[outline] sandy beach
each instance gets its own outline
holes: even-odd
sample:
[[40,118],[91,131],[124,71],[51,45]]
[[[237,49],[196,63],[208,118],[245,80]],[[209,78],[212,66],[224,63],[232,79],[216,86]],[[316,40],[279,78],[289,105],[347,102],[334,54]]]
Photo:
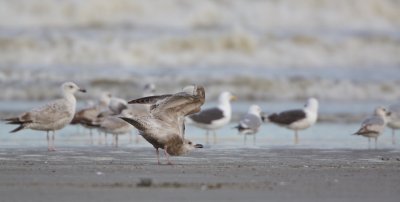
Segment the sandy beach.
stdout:
[[295,148],[263,147],[238,148],[226,146],[222,148],[211,146],[193,152],[187,156],[171,158],[175,165],[157,165],[154,149],[145,146],[116,149],[94,146],[92,147],[76,147],[62,148],[58,151],[49,153],[42,148],[1,148],[0,153],[0,189],[1,201],[94,201],[98,202],[107,201],[298,201],[398,201],[400,194],[400,154],[398,150],[332,150]]

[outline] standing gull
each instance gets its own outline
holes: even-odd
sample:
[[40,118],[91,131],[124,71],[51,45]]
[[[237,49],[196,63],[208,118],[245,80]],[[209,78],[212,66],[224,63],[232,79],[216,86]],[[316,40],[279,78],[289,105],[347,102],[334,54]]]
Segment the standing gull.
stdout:
[[392,129],[392,144],[396,144],[395,131],[396,130],[400,129],[400,103],[399,103],[389,106],[389,112],[391,113],[389,118],[388,127]]
[[246,139],[247,135],[253,135],[253,144],[255,144],[256,137],[256,133],[257,133],[262,123],[262,112],[261,108],[257,105],[251,105],[249,109],[247,114],[241,118],[239,124],[234,128],[237,128],[240,134],[244,136],[244,144],[246,144]]
[[169,155],[181,155],[186,153],[195,148],[202,148],[202,145],[196,144],[184,138],[184,117],[197,112],[201,109],[200,107],[204,104],[205,96],[204,88],[201,86],[192,86],[190,93],[189,94],[186,87],[183,92],[170,95],[152,96],[129,101],[130,104],[136,103],[147,104],[152,104],[150,113],[147,115],[130,118],[122,117],[121,118],[136,127],[140,132],[144,139],[153,145],[156,150],[158,164],[160,164],[159,155],[159,148],[163,149],[169,165],[170,164]]
[[71,124],[79,124],[83,126],[84,127],[89,129],[90,141],[91,144],[93,144],[92,130],[95,126],[94,127],[93,123],[96,122],[100,113],[107,110],[110,101],[111,95],[110,93],[104,92],[106,93],[102,93],[98,102],[96,105],[87,107],[76,112],[72,121],[71,120]]
[[[23,129],[30,129],[35,130],[46,131],[47,135],[48,151],[55,151],[54,142],[55,130],[61,129],[71,122],[74,116],[75,112],[76,103],[76,99],[74,95],[77,91],[86,92],[84,89],[80,89],[77,85],[71,82],[67,82],[62,84],[61,88],[62,90],[63,98],[56,100],[38,108],[33,109],[20,115],[21,116],[5,119],[8,124],[18,124],[20,126],[9,132],[13,133]],[[49,131],[53,131],[51,141],[49,135]]]
[[232,113],[230,101],[237,99],[229,92],[222,92],[219,97],[219,105],[216,107],[203,110],[200,112],[187,117],[188,123],[191,123],[198,127],[206,130],[206,143],[209,144],[209,130],[213,131],[214,139],[214,145],[216,142],[216,134],[215,130],[221,128],[230,122]]
[[128,118],[133,118],[133,116],[127,108],[126,110],[122,111],[121,115],[108,116],[101,120],[98,126],[101,131],[112,134],[114,137],[114,146],[118,148],[118,141],[119,135],[127,134],[132,132],[131,131],[135,128],[133,126],[125,121],[120,119],[119,116],[120,116]]
[[370,147],[370,138],[374,138],[375,140],[375,150],[377,147],[377,140],[378,136],[380,136],[384,129],[387,123],[388,116],[390,116],[390,112],[389,112],[383,107],[378,107],[374,110],[374,114],[363,121],[361,128],[353,135],[361,135],[368,138],[369,145]]
[[316,123],[318,115],[318,104],[319,106],[317,99],[313,98],[309,98],[307,102],[307,103],[303,109],[299,109],[284,111],[279,113],[274,113],[269,116],[268,115],[268,120],[273,123],[278,124],[276,125],[282,126],[295,131],[295,136],[294,143],[297,144],[299,143],[298,132],[299,130],[303,130],[308,128]]

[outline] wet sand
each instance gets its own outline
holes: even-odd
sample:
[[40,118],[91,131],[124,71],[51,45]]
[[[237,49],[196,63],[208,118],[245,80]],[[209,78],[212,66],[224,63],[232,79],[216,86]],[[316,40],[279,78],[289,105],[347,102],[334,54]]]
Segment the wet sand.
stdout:
[[56,152],[47,152],[43,147],[19,148],[0,148],[0,191],[1,201],[55,201],[59,202],[80,201],[210,201],[358,201],[397,201],[400,197],[400,150],[333,150],[272,147],[263,147],[239,148],[231,147],[217,148],[213,146],[195,151],[185,157],[172,157],[173,165],[157,165],[154,149],[144,146],[115,149],[108,147],[92,146],[94,147],[73,147],[61,148]]

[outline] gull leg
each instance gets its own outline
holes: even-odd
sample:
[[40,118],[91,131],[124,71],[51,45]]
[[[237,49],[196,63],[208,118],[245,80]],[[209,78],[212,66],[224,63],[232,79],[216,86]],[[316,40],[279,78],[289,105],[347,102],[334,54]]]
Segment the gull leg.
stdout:
[[130,130],[129,135],[129,144],[133,143],[132,142],[132,138],[133,140],[132,136],[132,132]]
[[368,149],[372,148],[371,147],[370,145],[371,143],[370,144],[371,141],[369,136],[368,139]]
[[93,135],[91,127],[89,130],[90,140],[90,145],[93,145]]
[[98,145],[101,145],[102,143],[102,134],[99,130],[98,132]]
[[53,129],[52,133],[51,144],[51,151],[56,151],[55,146],[54,147],[55,143],[54,145],[55,137],[55,132]]
[[106,131],[104,137],[105,146],[106,145],[107,147],[108,144],[108,140],[107,142],[108,137],[107,139],[108,135]]
[[166,155],[167,163],[168,165],[172,165],[171,161],[169,159],[169,155],[167,151],[167,146],[165,146],[164,151],[165,157]]
[[46,131],[47,138],[48,150],[49,151],[51,151],[50,141],[49,132],[50,131]]
[[256,134],[253,134],[253,145],[256,145]]
[[247,135],[245,134],[243,134],[244,138],[244,145],[246,145],[246,143]]
[[136,134],[135,143],[138,144],[140,139],[139,134]]
[[115,134],[112,134],[112,146],[115,146],[115,141],[116,137],[115,139]]
[[377,137],[374,137],[375,143],[375,151],[377,148]]
[[395,129],[392,129],[392,144],[395,145],[396,145],[395,131]]
[[299,131],[295,130],[295,135],[294,144],[298,144],[299,143],[298,132]]
[[206,144],[209,144],[209,132],[210,131],[206,130]]
[[156,148],[156,152],[158,164],[158,165],[162,164],[160,163],[159,152],[159,148]]
[[118,148],[118,135],[116,133],[115,138],[116,143],[115,147]]
[[213,131],[213,144],[216,144],[217,142],[216,133],[214,129]]

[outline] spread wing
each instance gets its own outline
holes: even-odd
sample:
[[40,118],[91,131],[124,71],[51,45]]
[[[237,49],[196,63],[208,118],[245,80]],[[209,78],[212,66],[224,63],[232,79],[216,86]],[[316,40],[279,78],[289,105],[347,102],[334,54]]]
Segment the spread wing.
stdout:
[[174,95],[170,94],[164,94],[166,95],[149,96],[136,99],[132,100],[127,103],[132,104],[150,104],[150,111],[151,111],[157,107],[159,103],[163,102],[166,99]]
[[200,111],[201,107],[204,103],[205,99],[205,92],[203,86],[197,86],[196,89],[196,93],[192,94],[189,94],[185,92],[181,92],[173,95],[167,98],[160,102],[156,108],[151,112],[153,116],[155,116],[165,120],[176,120],[183,117]]

